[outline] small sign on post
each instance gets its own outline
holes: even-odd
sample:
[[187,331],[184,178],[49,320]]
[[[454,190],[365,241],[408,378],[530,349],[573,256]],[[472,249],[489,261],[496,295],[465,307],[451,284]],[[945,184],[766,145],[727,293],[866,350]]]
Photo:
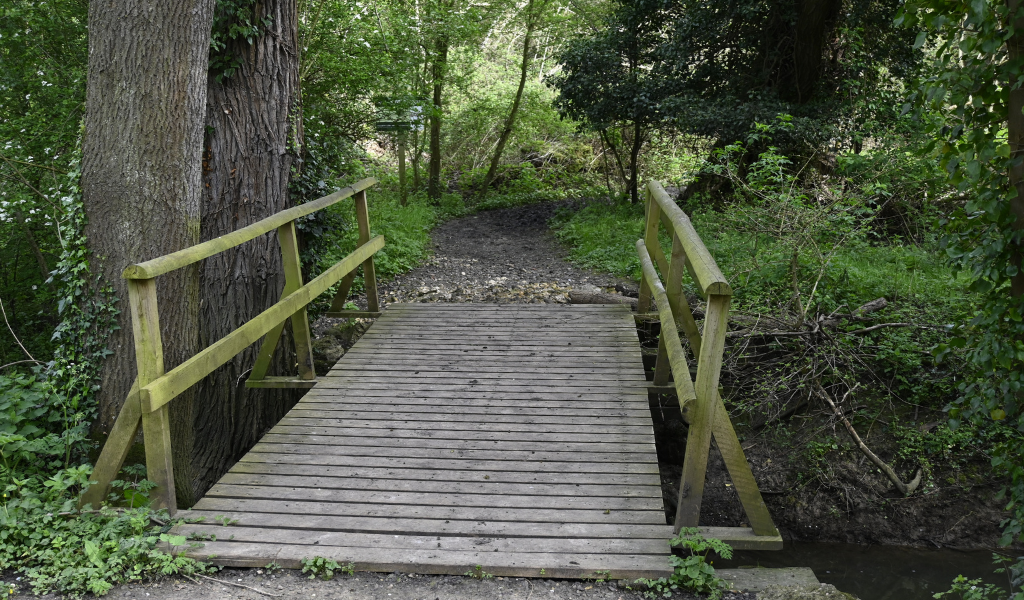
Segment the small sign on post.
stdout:
[[375,125],[376,130],[382,132],[397,132],[399,168],[400,197],[402,206],[407,206],[407,201],[406,172],[405,165],[405,150],[406,132],[413,130],[413,123],[410,121],[378,121]]

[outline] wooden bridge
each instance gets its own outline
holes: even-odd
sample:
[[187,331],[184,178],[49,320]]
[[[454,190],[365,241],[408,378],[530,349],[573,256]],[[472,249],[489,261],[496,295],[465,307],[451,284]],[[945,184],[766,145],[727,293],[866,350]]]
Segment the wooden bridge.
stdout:
[[[168,402],[252,343],[265,338],[247,386],[311,388],[297,405],[198,502],[173,531],[198,541],[175,550],[222,565],[298,567],[305,558],[322,557],[363,570],[549,577],[658,577],[670,574],[670,539],[684,527],[697,527],[711,437],[715,438],[752,527],[700,529],[741,549],[782,547],[717,390],[731,290],[686,217],[656,182],[647,187],[647,230],[637,245],[643,269],[639,316],[620,305],[397,304],[379,311],[372,255],[385,245],[382,237],[371,238],[365,192],[372,179],[309,204],[299,206],[212,241],[127,268],[139,375],[100,457],[82,504],[102,503],[141,424],[154,505],[176,512],[167,410]],[[171,371],[164,373],[154,278],[277,229],[284,258],[286,284],[281,302]],[[359,248],[308,284],[302,282],[293,220],[354,195],[360,232]],[[675,525],[666,524],[648,394],[652,391],[674,391],[689,429]],[[341,282],[329,315],[377,317],[372,327],[323,378],[313,373],[306,304]],[[298,376],[268,376],[269,361],[287,319],[291,319],[299,368]],[[646,378],[634,321],[656,318],[663,324],[653,382]],[[681,288],[685,270],[708,301],[703,331],[699,331]],[[358,266],[362,265],[369,307],[365,312],[342,310]],[[679,328],[698,362],[696,382],[691,378]],[[672,239],[670,259],[661,248],[661,225]]]

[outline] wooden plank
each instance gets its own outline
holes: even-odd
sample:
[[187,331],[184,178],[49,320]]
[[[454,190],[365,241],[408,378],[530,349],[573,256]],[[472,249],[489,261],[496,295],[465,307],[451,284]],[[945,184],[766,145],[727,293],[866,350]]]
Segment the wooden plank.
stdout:
[[[595,452],[655,452],[654,443],[606,443],[598,442],[554,441],[546,442],[514,440],[458,440],[439,438],[398,438],[390,440],[390,448],[425,448],[436,449],[550,452],[572,452],[576,453]],[[315,444],[332,445],[336,447],[365,446],[378,447],[381,439],[371,438],[324,436],[311,434],[281,433],[272,431],[261,438],[262,442],[280,444]]]
[[[605,517],[604,510],[616,511],[622,519],[622,511],[640,514],[629,517],[649,523],[653,517],[655,523],[664,523],[664,507],[661,497],[592,497],[541,495],[481,494],[356,490],[331,488],[238,485],[218,483],[206,493],[205,499],[220,498],[298,501],[301,506],[296,508],[296,515],[307,514],[306,504],[317,502],[333,505],[346,505],[346,511],[367,511],[372,514],[392,514],[393,508],[387,505],[406,505],[401,514],[409,517],[437,513],[434,518],[444,518],[456,515],[460,518],[489,520],[498,519],[520,520],[551,512],[551,518],[562,521],[577,520],[570,514],[559,514],[562,510],[588,511]],[[534,512],[519,509],[537,509]]]
[[377,398],[388,398],[397,401],[409,399],[454,401],[471,399],[486,400],[504,400],[522,402],[538,400],[543,401],[577,401],[626,403],[647,401],[646,393],[633,390],[610,390],[603,388],[585,394],[571,391],[547,393],[540,392],[502,391],[475,391],[397,390],[375,389],[352,389],[344,387],[330,387],[322,386],[314,389],[303,398],[302,402],[334,402],[341,401],[355,403],[362,401],[382,403]]
[[639,474],[571,472],[559,473],[500,471],[485,473],[442,468],[422,469],[388,468],[357,466],[337,466],[290,464],[275,464],[243,461],[235,464],[229,472],[235,474],[254,474],[287,475],[348,479],[365,479],[393,485],[407,484],[414,486],[436,481],[457,482],[529,483],[535,485],[551,484],[576,485],[627,486],[631,489],[638,487],[661,489],[660,475],[656,473]]
[[[506,471],[549,473],[557,473],[572,470],[580,472],[593,473],[658,474],[657,463],[641,462],[588,462],[520,460],[483,460],[457,457],[445,458],[445,468],[487,472]],[[278,453],[254,448],[241,461],[281,464],[325,465],[394,468],[412,468],[435,469],[439,466],[436,458],[416,458],[373,456],[353,456],[321,454]]]
[[126,279],[149,279],[200,261],[274,230],[284,224],[327,207],[370,187],[378,181],[373,178],[366,178],[333,194],[318,199],[280,212],[233,232],[203,243],[148,261],[128,266],[124,271],[122,277]]
[[688,217],[675,203],[656,180],[649,180],[647,185],[653,201],[670,220],[675,234],[679,236],[690,265],[694,271],[696,282],[706,298],[711,295],[731,295],[732,290],[724,276],[719,269],[711,254],[699,237]]
[[115,480],[139,432],[142,414],[138,390],[138,379],[136,378],[105,442],[92,473],[89,478],[90,486],[83,491],[78,503],[79,509],[89,505],[93,508],[99,508],[107,498],[111,482]]
[[[437,493],[447,492],[455,489],[462,494],[518,495],[609,497],[627,497],[656,498],[660,493],[660,487],[610,484],[598,485],[554,483],[544,484],[533,482],[512,483],[483,480],[479,476],[473,481],[454,482],[442,480],[437,481],[378,479],[344,477],[268,474],[256,474],[237,472],[229,472],[222,477],[218,484],[245,486],[330,489],[338,489],[355,491]],[[660,510],[657,506],[652,510]]]
[[379,399],[351,397],[343,395],[333,396],[318,394],[301,399],[297,407],[326,409],[338,407],[338,403],[364,410],[382,411],[399,410],[407,412],[414,410],[441,407],[446,410],[458,410],[471,407],[499,410],[536,409],[565,409],[586,411],[591,410],[611,410],[619,408],[631,410],[647,410],[650,403],[635,395],[632,400],[611,399],[594,401],[590,399],[571,401],[501,399],[474,398],[462,399],[410,398],[393,398],[390,404],[382,404]]
[[539,552],[617,554],[641,553],[646,554],[667,554],[667,541],[653,539],[549,538],[495,537],[491,538],[448,536],[440,539],[436,536],[396,535],[343,532],[323,532],[311,535],[307,530],[280,529],[216,525],[211,523],[181,525],[175,529],[175,534],[201,538],[215,535],[218,541],[255,542],[272,539],[280,543],[328,547],[409,549],[440,548],[450,551],[459,550],[497,552],[516,552],[535,553]]
[[[345,418],[304,418],[287,415],[280,423],[299,427],[318,426],[344,426],[366,428],[376,428],[392,430],[414,430],[419,429],[465,431],[494,431],[575,432],[580,431],[580,425],[572,423],[482,423],[478,421],[469,421],[450,423],[439,421],[411,421],[395,422],[384,419],[355,421]],[[648,424],[637,425],[629,424],[588,425],[587,431],[591,433],[646,433],[652,427]]]
[[[511,415],[587,417],[622,416],[640,418],[649,417],[649,406],[637,405],[633,407],[609,406],[588,410],[580,408],[563,408],[516,406],[487,407],[465,406],[460,407],[459,412],[465,415]],[[397,411],[405,414],[412,413],[439,414],[447,415],[452,412],[452,406],[444,405],[381,406],[377,405],[358,405],[357,410],[364,412],[382,412],[390,415]],[[350,410],[354,407],[340,407],[334,404],[305,402],[294,407],[298,410],[326,411],[331,410]],[[295,416],[302,416],[297,412]]]
[[383,313],[381,312],[377,312],[358,310],[331,310],[323,314],[324,317],[333,318],[362,318],[371,319],[380,317]]
[[[599,571],[614,579],[658,578],[671,575],[666,556],[651,556],[645,555],[537,553],[527,554],[486,552],[446,552],[442,550],[408,550],[401,553],[390,552],[386,549],[372,549],[333,547],[317,548],[315,553],[343,564],[350,563],[359,571],[402,572],[460,575],[474,571],[477,567],[493,576],[520,577],[574,578],[593,577]],[[309,546],[284,545],[276,542],[263,544],[251,543],[205,542],[202,549],[174,549],[201,560],[209,560],[219,565],[241,567],[261,567],[272,561],[286,568],[300,569],[302,560],[309,557]]]
[[144,387],[164,374],[164,359],[159,319],[156,282],[152,279],[128,280],[129,306],[132,320],[137,372],[137,386],[142,414],[141,418],[146,456],[147,478],[157,485],[150,492],[150,505],[156,510],[166,508],[172,516],[176,511],[176,503],[173,473],[173,456],[171,444],[169,415],[166,409],[156,412],[147,412],[141,392]]
[[[698,370],[695,385],[696,399],[690,403],[689,417],[691,422],[688,432],[675,527],[676,531],[683,527],[696,527],[699,523],[700,510],[713,426],[718,406],[718,386],[723,355],[730,296],[713,294],[709,296],[704,326],[701,352],[698,362]],[[674,331],[671,327],[666,331]]]
[[330,372],[335,375],[343,375],[351,373],[366,373],[368,369],[381,373],[401,374],[406,373],[494,373],[503,374],[513,372],[535,374],[546,373],[564,375],[643,374],[643,369],[639,366],[622,366],[620,362],[610,361],[603,363],[574,363],[570,360],[540,359],[533,362],[485,362],[453,360],[426,360],[411,358],[407,359],[389,360],[384,364],[371,360],[347,360],[339,363]]
[[560,462],[572,464],[577,462],[596,463],[612,463],[619,462],[630,463],[655,460],[657,455],[653,452],[591,452],[583,456],[575,452],[543,451],[455,450],[436,448],[420,448],[343,446],[331,444],[261,442],[254,446],[252,451],[257,452],[281,454],[313,454],[324,457],[333,456],[344,456],[349,457],[372,456],[378,458],[399,458],[441,460],[515,461]]
[[651,420],[649,416],[639,417],[623,416],[614,414],[589,416],[527,415],[491,415],[484,419],[479,416],[462,414],[458,415],[430,413],[394,412],[382,414],[378,412],[339,409],[330,411],[322,410],[305,410],[301,414],[295,414],[295,417],[346,419],[353,422],[358,421],[385,420],[394,423],[402,423],[416,421],[450,423],[478,423],[485,421],[490,424],[556,424],[577,426],[598,425],[623,425],[650,426]]
[[153,382],[144,386],[140,383],[143,413],[150,412],[162,406],[249,346],[299,309],[309,304],[314,298],[328,289],[343,275],[355,268],[361,261],[384,246],[383,237],[378,236],[352,253],[307,284],[270,308]]
[[317,379],[298,379],[294,377],[284,376],[265,376],[261,379],[248,379],[245,383],[246,388],[264,388],[287,389],[309,389],[315,386],[319,380]]
[[726,542],[735,550],[783,550],[783,541],[781,535],[764,536],[755,534],[751,528],[739,527],[711,527],[703,526],[698,528],[700,534],[706,537],[712,537]]
[[406,384],[415,384],[422,382],[432,384],[467,385],[470,381],[483,385],[498,385],[514,381],[521,384],[566,383],[576,380],[585,381],[593,387],[604,386],[646,385],[646,379],[639,373],[598,373],[586,374],[533,372],[527,371],[509,373],[505,372],[482,372],[472,373],[453,371],[449,372],[428,370],[408,371],[349,370],[330,373],[322,378],[322,382],[327,383],[342,384],[347,382],[360,383],[389,383],[398,380]]
[[277,424],[270,433],[301,435],[335,436],[349,438],[359,438],[422,439],[470,441],[474,440],[499,441],[504,440],[508,441],[595,442],[649,444],[654,443],[654,436],[649,433],[592,433],[588,430],[580,434],[578,429],[572,432],[551,432],[539,433],[527,431],[509,432],[479,431],[471,429],[463,430],[439,430],[432,428],[416,429],[337,427],[315,426],[300,426]]
[[533,386],[527,381],[512,381],[472,379],[465,382],[437,383],[425,380],[420,382],[404,382],[360,380],[353,378],[325,378],[318,383],[318,389],[324,390],[333,389],[345,389],[350,391],[369,390],[445,391],[450,392],[468,391],[489,392],[504,392],[509,394],[530,393],[544,394],[546,389],[551,389],[553,393],[575,392],[580,397],[591,394],[623,392],[633,392],[644,384],[640,382],[589,381],[587,386],[576,387],[564,385],[545,385],[543,380],[535,381]]
[[[603,523],[577,522],[567,520],[541,521],[515,521],[448,518],[424,519],[393,517],[371,517],[322,514],[315,512],[304,512],[300,515],[294,514],[296,502],[219,499],[203,499],[201,503],[207,503],[214,508],[191,509],[185,516],[186,520],[201,517],[211,520],[220,517],[236,520],[238,526],[284,528],[317,531],[340,531],[374,533],[399,533],[409,535],[459,536],[503,536],[525,538],[576,538],[580,537],[633,539],[662,539],[667,544],[672,534],[671,526],[658,524],[626,523],[613,522],[615,512],[604,515],[603,511],[595,511],[609,520]],[[321,503],[317,507],[326,511],[346,511],[344,504]],[[242,510],[230,509],[234,506],[247,507]]]

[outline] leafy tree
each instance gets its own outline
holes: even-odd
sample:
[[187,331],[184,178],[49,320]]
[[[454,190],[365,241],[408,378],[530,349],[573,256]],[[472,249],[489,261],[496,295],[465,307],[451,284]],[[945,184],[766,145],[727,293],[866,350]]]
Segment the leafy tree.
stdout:
[[[563,70],[549,80],[560,91],[556,103],[562,114],[585,123],[597,131],[615,156],[621,177],[633,202],[638,201],[639,163],[640,152],[650,133],[650,129],[664,121],[663,104],[679,87],[680,82],[666,77],[668,73],[661,66],[658,52],[671,16],[663,0],[642,0],[637,2],[622,3],[606,27],[593,36],[569,44],[559,58]],[[618,150],[617,139],[629,146],[628,162],[624,164]]]
[[962,331],[962,336],[940,349],[940,356],[952,346],[967,346],[969,358],[976,368],[975,377],[960,384],[961,397],[949,408],[954,426],[963,418],[1000,423],[1016,430],[1017,436],[997,447],[992,464],[1011,477],[1009,504],[1015,515],[1004,523],[1003,544],[1024,540],[1024,422],[1024,198],[1024,42],[1024,5],[1018,0],[1004,2],[992,0],[960,1],[912,0],[898,20],[909,28],[921,28],[915,45],[932,44],[934,56],[930,74],[913,98],[921,109],[929,109],[940,118],[933,120],[934,143],[952,183],[970,199],[947,223],[948,232],[942,243],[954,265],[972,276],[971,288],[984,298],[971,322]]

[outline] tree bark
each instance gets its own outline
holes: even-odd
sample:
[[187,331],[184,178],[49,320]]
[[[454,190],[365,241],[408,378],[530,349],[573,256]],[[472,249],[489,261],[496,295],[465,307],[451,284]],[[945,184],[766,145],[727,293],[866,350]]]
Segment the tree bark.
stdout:
[[494,178],[506,144],[512,132],[515,121],[521,102],[525,86],[530,59],[530,52],[533,33],[537,26],[539,19],[534,13],[535,0],[529,0],[525,9],[527,26],[524,38],[523,47],[520,78],[516,94],[510,111],[506,119],[489,166],[481,191],[485,192],[490,186]]
[[[111,427],[135,378],[136,370],[132,326],[127,305],[127,287],[120,273],[129,264],[153,258],[193,245],[199,241],[201,194],[200,160],[213,0],[183,0],[172,2],[149,0],[124,0],[117,2],[92,2],[89,6],[89,58],[81,185],[88,224],[86,230],[93,272],[113,286],[120,304],[119,327],[108,336],[111,353],[103,365],[99,395],[100,416],[94,427],[103,432]],[[193,266],[159,277],[157,284],[166,369],[171,369],[198,350],[199,296],[197,269]],[[180,409],[191,401],[187,394],[172,405],[172,417],[180,422]]]
[[630,169],[629,190],[631,203],[635,204],[639,202],[638,182],[639,180],[639,157],[643,142],[644,133],[640,120],[634,120],[633,125],[633,137],[630,158]]
[[792,83],[789,90],[784,91],[785,96],[799,104],[804,104],[811,100],[821,74],[822,54],[826,37],[841,6],[841,0],[804,0],[801,4],[795,32]]
[[[1007,82],[1009,88],[1008,109],[1008,142],[1013,158],[1024,156],[1024,90]],[[1024,229],[1024,164],[1019,163],[1010,169],[1010,181],[1017,193],[1015,198],[1010,200],[1010,209],[1015,218],[1013,228],[1018,231]],[[1014,33],[1007,42],[1008,58],[1010,64],[1016,64],[1024,55],[1024,19],[1016,19],[1013,24]],[[1024,296],[1024,265],[1022,259],[1024,252],[1018,247],[1014,255],[1014,262],[1019,271],[1011,279],[1011,293],[1014,298]],[[1008,0],[1009,15],[1016,15],[1022,5],[1022,0]]]
[[[207,131],[203,167],[203,215],[201,235],[203,242],[255,222],[288,208],[290,174],[297,161],[303,141],[299,89],[299,57],[296,0],[265,0],[260,8],[272,23],[250,44],[241,39],[233,49],[241,64],[233,76],[218,82],[211,75],[206,110]],[[260,347],[256,343],[200,383],[193,418],[194,437],[190,455],[192,475],[187,485],[178,484],[180,505],[190,506],[240,457],[293,406],[299,395],[293,390],[245,389],[244,382]],[[284,283],[281,253],[276,233],[271,233],[205,260],[200,271],[201,341],[203,348],[223,337],[279,300]],[[279,374],[294,374],[293,346],[287,327],[272,367]]]
[[440,34],[435,41],[435,51],[431,68],[433,91],[432,101],[433,105],[430,118],[430,155],[428,179],[428,197],[436,201],[441,199],[441,161],[440,132],[442,116],[442,96],[444,79],[447,68],[447,57],[449,49],[449,42],[446,34]]

